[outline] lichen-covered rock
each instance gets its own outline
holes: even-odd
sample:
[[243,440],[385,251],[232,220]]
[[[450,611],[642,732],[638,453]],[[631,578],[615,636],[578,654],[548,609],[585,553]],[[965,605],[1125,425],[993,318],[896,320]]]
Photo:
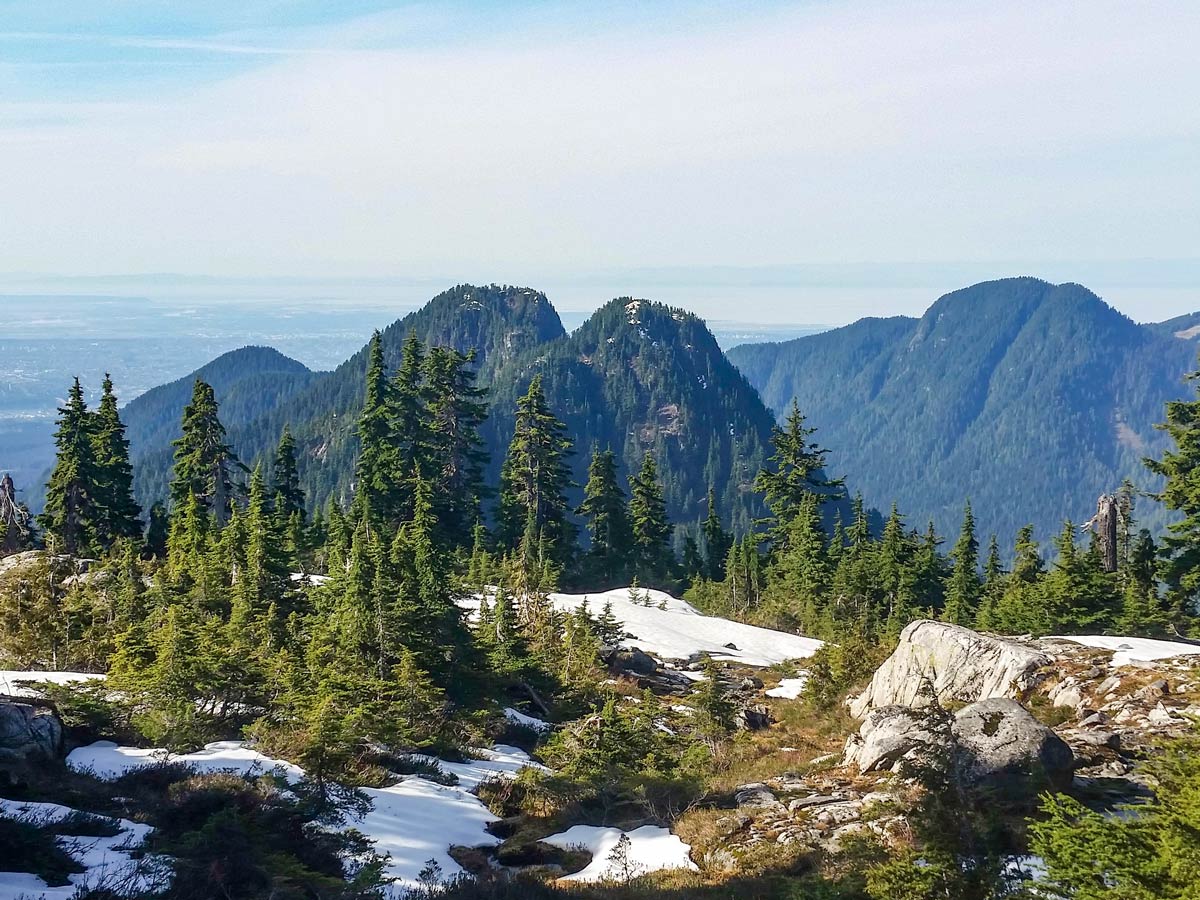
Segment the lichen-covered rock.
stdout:
[[957,702],[968,703],[996,697],[1014,698],[1024,696],[1041,681],[1040,670],[1051,663],[1050,655],[1028,645],[976,632],[959,626],[928,620],[918,620],[908,625],[901,634],[897,648],[876,672],[865,692],[849,702],[851,714],[860,719],[879,707],[927,705],[935,697],[939,703]]
[[857,766],[861,772],[896,770],[901,763],[938,749],[943,750],[949,748],[949,735],[935,728],[926,709],[903,706],[888,706],[875,709],[868,714],[859,731],[848,738],[843,757],[843,764]]
[[1049,728],[1039,722],[1020,704],[1008,698],[992,698],[968,705],[955,714],[952,728],[955,747],[965,768],[979,781],[1002,787],[1037,788],[1039,780],[1058,791],[1068,788],[1073,778],[1074,756],[1069,746]]

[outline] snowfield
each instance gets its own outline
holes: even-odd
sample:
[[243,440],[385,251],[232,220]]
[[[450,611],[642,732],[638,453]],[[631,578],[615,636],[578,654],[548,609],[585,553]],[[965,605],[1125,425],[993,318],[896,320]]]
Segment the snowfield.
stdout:
[[593,859],[587,867],[579,872],[565,876],[559,880],[585,882],[598,881],[608,878],[619,878],[626,874],[635,876],[666,869],[698,869],[689,856],[690,847],[667,829],[659,826],[646,825],[625,833],[629,839],[627,872],[620,871],[610,857],[623,833],[620,829],[609,827],[576,825],[564,832],[542,839],[543,843],[565,849],[581,846],[591,852]]
[[[364,817],[346,822],[375,842],[375,851],[391,857],[384,874],[395,881],[393,893],[398,897],[407,889],[418,885],[418,875],[431,860],[437,863],[446,879],[464,871],[446,852],[452,846],[497,846],[501,841],[486,831],[485,826],[496,819],[471,791],[490,778],[508,778],[527,766],[539,766],[517,747],[501,745],[478,752],[485,758],[461,763],[446,762],[423,756],[460,780],[457,786],[444,786],[413,775],[388,788],[362,790],[374,807]],[[293,782],[305,775],[298,766],[263,755],[243,742],[216,742],[195,753],[174,755],[163,750],[131,748],[104,741],[73,750],[66,762],[75,769],[92,771],[100,778],[113,779],[130,770],[167,761],[187,764],[204,773],[231,771],[241,775],[277,772]]]
[[[611,602],[613,613],[630,636],[623,642],[624,646],[638,648],[663,660],[687,660],[701,654],[711,655],[715,660],[735,662],[751,666],[764,667],[810,656],[824,643],[818,640],[704,615],[689,604],[662,591],[639,589],[638,594],[649,601],[649,606],[633,602],[630,589],[617,589],[606,592],[586,594],[550,594],[549,599],[558,610],[572,611],[585,602],[592,615],[599,616],[606,602]],[[478,610],[479,598],[464,603],[468,609]]]
[[[70,884],[52,888],[34,874],[0,871],[0,900],[61,900],[71,900],[79,890],[107,886],[119,887],[130,892],[151,890],[165,886],[163,861],[152,856],[139,860],[133,856],[153,829],[127,820],[96,816],[107,822],[115,822],[120,831],[114,836],[58,836],[58,845],[85,867],[87,871],[69,876]],[[58,804],[0,799],[0,816],[43,824],[52,824],[68,818],[78,811]]]
[[1054,636],[1047,639],[1071,642],[1089,647],[1115,651],[1112,661],[1113,665],[1121,666],[1181,656],[1200,655],[1200,645],[1181,642],[1159,640],[1146,638],[1092,635],[1080,636]]

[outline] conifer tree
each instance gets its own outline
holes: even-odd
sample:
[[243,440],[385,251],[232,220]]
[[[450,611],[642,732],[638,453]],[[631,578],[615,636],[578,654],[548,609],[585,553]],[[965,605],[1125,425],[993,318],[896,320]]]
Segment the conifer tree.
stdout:
[[640,470],[631,481],[630,515],[632,530],[634,556],[636,573],[642,581],[653,585],[664,586],[674,566],[675,561],[669,545],[670,525],[667,519],[665,499],[658,477],[657,466],[654,455],[647,451]]
[[480,503],[486,492],[483,476],[487,455],[479,430],[487,415],[484,390],[476,387],[472,364],[475,356],[462,354],[452,349],[435,347],[431,349],[426,360],[426,381],[429,398],[425,417],[428,422],[426,439],[435,517],[441,542],[450,547],[467,547],[471,543],[473,527],[480,517]]
[[273,459],[271,492],[274,500],[276,517],[282,522],[288,522],[294,515],[298,515],[302,523],[305,517],[305,495],[301,486],[298,465],[296,443],[289,426],[285,424]]
[[952,568],[947,585],[942,620],[954,624],[968,626],[973,623],[979,600],[980,586],[978,571],[978,541],[976,537],[973,513],[969,501],[965,506],[963,523],[960,535],[950,554]]
[[45,510],[38,520],[55,549],[68,554],[86,554],[95,551],[101,536],[102,498],[99,469],[95,455],[95,422],[87,408],[79,378],[75,378],[65,405],[60,408],[55,435],[56,461],[48,482]]
[[157,501],[151,506],[145,540],[145,551],[148,557],[162,559],[166,558],[169,529],[169,517],[165,504],[161,501]]
[[707,516],[702,526],[702,534],[704,541],[705,577],[713,581],[721,581],[725,578],[724,562],[733,541],[733,535],[724,529],[717,506],[715,491],[710,487],[708,493],[708,509]]
[[1005,580],[1004,588],[991,615],[990,629],[1006,633],[1047,633],[1050,625],[1049,617],[1041,602],[1040,584],[1044,574],[1044,563],[1033,535],[1033,525],[1026,525],[1021,528],[1016,536],[1013,569]]
[[387,521],[395,523],[406,521],[413,515],[416,478],[432,478],[430,438],[430,427],[426,407],[427,393],[424,381],[426,354],[425,346],[414,331],[409,331],[402,348],[401,360],[392,381],[388,398],[389,416],[388,424],[392,451],[390,480],[394,490],[395,508],[388,510]]
[[582,563],[589,578],[595,581],[594,588],[605,589],[615,586],[623,581],[629,568],[633,537],[624,494],[618,482],[616,456],[610,449],[594,452],[589,468],[589,476],[584,491],[584,499],[576,512],[584,518],[590,539],[590,546]]
[[996,608],[1000,604],[1004,588],[1004,574],[996,535],[992,534],[989,541],[987,556],[984,566],[984,575],[980,595],[980,602],[975,619],[975,627],[984,630],[994,629]]
[[[1156,427],[1168,433],[1175,447],[1164,452],[1161,460],[1146,459],[1145,463],[1152,472],[1165,480],[1162,489],[1155,497],[1177,517],[1169,524],[1162,542],[1160,576],[1167,588],[1172,605],[1179,610],[1192,610],[1200,606],[1200,386],[1195,399],[1184,401],[1171,401],[1166,404],[1166,421]],[[1187,381],[1200,384],[1200,370],[1187,375]]]
[[360,521],[369,514],[378,522],[395,521],[401,506],[400,488],[396,483],[398,464],[396,450],[392,443],[393,419],[392,386],[388,380],[384,359],[381,334],[376,330],[369,345],[363,405],[358,422],[359,454],[355,469],[355,490],[353,514],[356,521]]
[[800,509],[790,524],[786,541],[782,549],[775,553],[768,574],[767,583],[768,603],[782,624],[798,628],[807,634],[819,630],[832,576],[832,567],[827,550],[818,502],[816,495],[808,495],[802,501]]
[[811,493],[817,495],[819,505],[841,496],[844,483],[839,479],[827,479],[823,473],[828,451],[809,441],[817,429],[808,427],[795,399],[782,427],[774,426],[772,436],[773,453],[766,466],[757,475],[754,486],[762,496],[771,516],[767,522],[772,543],[785,543],[787,525],[798,512],[804,495]]
[[1041,601],[1047,619],[1046,626],[1050,631],[1087,632],[1103,628],[1115,618],[1117,603],[1112,576],[1103,571],[1099,563],[1098,555],[1080,551],[1075,541],[1075,527],[1068,520],[1055,542],[1058,554],[1051,569],[1041,581]]
[[549,408],[539,375],[533,378],[525,395],[518,400],[514,432],[501,473],[498,519],[499,537],[503,546],[516,550],[531,527],[534,543],[546,541],[555,560],[566,562],[573,550],[574,528],[567,516],[566,490],[570,483],[570,471],[565,461],[572,448],[565,425],[556,418]]
[[121,538],[141,538],[142,526],[139,520],[141,510],[133,497],[133,471],[129,456],[129,443],[120,415],[111,377],[106,373],[103,383],[101,400],[95,415],[94,447],[99,481],[97,502],[100,512],[97,537],[103,547],[108,547]]
[[885,523],[878,551],[879,580],[883,595],[884,608],[880,614],[886,622],[889,636],[897,636],[904,626],[914,617],[915,589],[916,584],[912,561],[916,548],[900,514],[897,506],[894,502],[889,517]]
[[232,448],[226,441],[226,431],[218,416],[218,407],[213,388],[202,380],[196,379],[192,399],[183,412],[181,437],[174,441],[174,477],[170,487],[170,495],[173,505],[182,505],[192,494],[205,510],[211,513],[219,525],[228,521],[235,488],[232,478],[233,469],[243,469]]

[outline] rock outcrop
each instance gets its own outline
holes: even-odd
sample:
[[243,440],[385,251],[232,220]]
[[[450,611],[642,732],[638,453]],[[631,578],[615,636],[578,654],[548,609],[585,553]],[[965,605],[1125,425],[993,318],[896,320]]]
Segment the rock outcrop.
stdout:
[[1019,698],[1028,694],[1042,679],[1041,670],[1052,662],[1049,655],[1029,645],[983,634],[959,626],[928,620],[917,620],[903,629],[897,649],[878,669],[864,693],[849,701],[850,712],[857,718],[863,718],[873,709],[891,706],[923,706],[935,700],[941,703],[968,703],[991,698]]
[[39,759],[51,760],[58,757],[62,748],[63,728],[58,716],[49,708],[33,702],[0,701],[0,775],[7,773],[11,775],[30,762]]
[[964,706],[949,718],[945,712],[928,707],[889,706],[871,710],[858,732],[848,738],[842,764],[857,766],[862,772],[903,770],[905,763],[916,762],[940,754],[953,761],[973,782],[987,784],[1017,794],[1032,793],[1046,787],[1065,789],[1071,782],[1075,758],[1069,745],[1015,701],[1005,698],[991,698]]
[[952,729],[955,747],[961,763],[976,781],[1004,789],[1030,790],[1047,787],[1062,791],[1069,787],[1073,778],[1074,756],[1068,744],[1048,727],[1039,722],[1016,701],[1005,698],[991,698],[971,704],[955,713]]

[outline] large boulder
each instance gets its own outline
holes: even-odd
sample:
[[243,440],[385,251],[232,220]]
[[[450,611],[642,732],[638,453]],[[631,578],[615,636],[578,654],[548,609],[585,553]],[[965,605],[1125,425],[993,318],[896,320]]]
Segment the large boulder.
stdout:
[[1042,679],[1041,670],[1052,662],[1050,655],[1025,644],[979,633],[963,627],[929,620],[917,620],[902,631],[896,651],[879,667],[864,693],[849,701],[850,712],[857,718],[863,718],[873,709],[891,706],[924,706],[936,699],[940,703],[968,703],[996,697],[1018,698],[1026,696]]
[[1046,726],[1039,722],[1020,704],[1008,698],[990,698],[968,705],[955,713],[953,726],[954,742],[962,763],[973,779],[1000,788],[1016,787],[1025,790],[1047,787],[1062,791],[1070,786],[1073,778],[1074,755],[1067,743]]
[[905,763],[918,762],[940,756],[954,762],[959,772],[974,782],[998,788],[1022,797],[1048,787],[1060,790],[1070,786],[1073,774],[1074,756],[1068,745],[1017,702],[1006,698],[991,698],[967,705],[949,717],[945,711],[928,707],[885,706],[870,711],[857,733],[848,738],[842,763],[857,766],[860,771],[901,771]]
[[871,710],[857,732],[848,738],[843,755],[843,764],[857,766],[861,772],[898,770],[904,762],[913,760],[932,751],[949,749],[950,736],[936,726],[927,709],[898,706],[887,706]]
[[24,764],[36,758],[49,759],[57,758],[61,749],[63,737],[62,723],[52,710],[29,702],[0,702],[0,770]]

